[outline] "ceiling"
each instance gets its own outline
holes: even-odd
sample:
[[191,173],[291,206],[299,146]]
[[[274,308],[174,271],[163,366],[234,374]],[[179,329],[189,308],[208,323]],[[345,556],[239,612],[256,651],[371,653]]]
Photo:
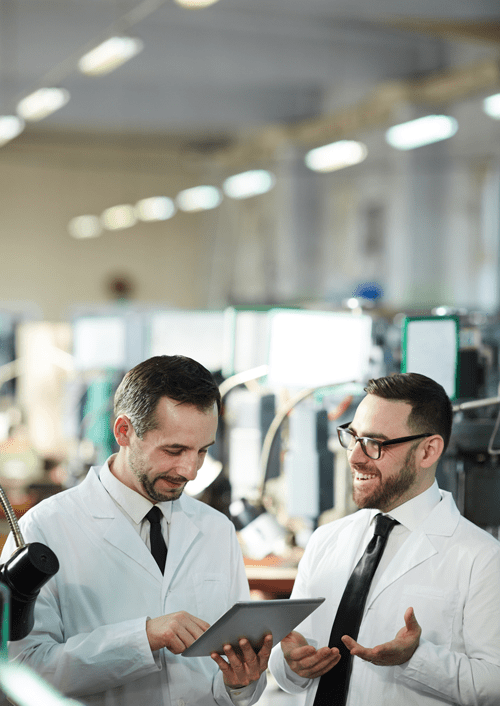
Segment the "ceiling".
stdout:
[[[418,79],[453,66],[457,59],[495,57],[500,46],[500,13],[497,0],[317,0],[222,0],[206,9],[186,10],[171,0],[2,0],[0,7],[0,113],[14,112],[17,101],[40,86],[60,85],[70,91],[71,99],[63,109],[26,129],[26,135],[47,132],[196,136],[216,141],[271,125],[297,126],[362,100],[374,87],[388,81]],[[76,61],[86,51],[116,32],[127,32],[144,40],[143,52],[108,76],[92,78],[78,74]]]

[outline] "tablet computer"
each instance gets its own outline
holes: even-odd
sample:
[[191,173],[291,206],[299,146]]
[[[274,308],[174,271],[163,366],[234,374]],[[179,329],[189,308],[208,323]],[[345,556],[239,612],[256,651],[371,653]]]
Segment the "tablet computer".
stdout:
[[262,646],[265,635],[271,633],[273,637],[273,646],[280,641],[320,605],[324,602],[325,598],[314,598],[310,599],[282,599],[258,601],[239,602],[235,604],[181,654],[186,657],[197,656],[208,656],[212,653],[224,654],[224,645],[231,644],[236,651],[240,653],[239,640],[243,637],[247,638],[256,652]]

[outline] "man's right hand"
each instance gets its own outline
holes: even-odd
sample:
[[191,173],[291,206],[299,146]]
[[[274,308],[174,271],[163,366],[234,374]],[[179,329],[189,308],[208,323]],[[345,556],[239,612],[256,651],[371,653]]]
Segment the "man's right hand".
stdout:
[[298,632],[292,630],[281,642],[281,647],[285,658],[290,668],[301,677],[314,679],[321,676],[327,672],[339,662],[340,658],[340,653],[338,648],[323,647],[318,650],[308,643],[306,639]]
[[170,650],[173,654],[180,654],[188,647],[210,627],[208,623],[184,611],[173,613],[152,619],[146,620],[146,631],[150,646],[152,651],[165,647]]

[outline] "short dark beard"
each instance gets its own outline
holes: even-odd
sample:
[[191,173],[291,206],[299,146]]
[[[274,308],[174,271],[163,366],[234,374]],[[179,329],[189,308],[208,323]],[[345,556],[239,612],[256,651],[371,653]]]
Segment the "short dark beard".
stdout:
[[361,505],[356,502],[353,489],[353,497],[354,501],[359,508],[377,509],[383,511],[387,508],[394,505],[394,501],[403,496],[414,484],[416,480],[415,455],[416,445],[408,451],[403,464],[398,474],[382,482],[378,490],[374,491],[370,496],[364,499]]
[[143,473],[136,473],[134,472],[143,489],[151,501],[156,502],[163,502],[176,500],[180,498],[184,490],[185,484],[177,489],[174,489],[165,493],[161,493],[156,490],[155,485],[156,481],[161,478],[161,476],[152,481]]
[[[129,460],[129,466],[135,477],[149,499],[154,503],[161,502],[165,502],[179,499],[184,490],[185,484],[177,489],[174,489],[165,493],[161,493],[156,490],[155,485],[156,481],[164,476],[160,476],[151,481],[144,471],[141,462],[136,463],[132,453]],[[169,478],[169,480],[178,480],[176,479]]]

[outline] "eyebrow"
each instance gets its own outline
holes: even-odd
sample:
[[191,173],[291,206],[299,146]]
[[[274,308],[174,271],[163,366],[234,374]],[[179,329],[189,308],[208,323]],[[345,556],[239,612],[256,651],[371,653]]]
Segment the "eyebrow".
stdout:
[[[162,448],[175,449],[188,449],[192,447],[176,443],[171,443],[173,444],[164,444],[163,443]],[[202,449],[207,449],[211,446],[215,444],[215,440],[214,440],[209,443],[201,448]]]
[[[389,437],[384,434],[375,432],[370,432],[361,436],[364,438],[372,438],[376,440],[380,439],[385,441],[390,440]],[[350,424],[349,429],[349,430],[353,432],[356,436],[359,436],[354,428]]]

